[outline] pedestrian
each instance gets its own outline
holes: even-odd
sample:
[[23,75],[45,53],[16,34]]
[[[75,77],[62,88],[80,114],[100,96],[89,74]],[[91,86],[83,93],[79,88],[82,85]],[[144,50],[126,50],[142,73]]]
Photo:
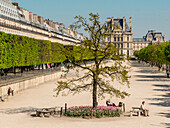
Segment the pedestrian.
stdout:
[[13,97],[14,94],[13,92],[15,91],[11,89],[13,88],[9,87],[8,90],[8,94],[9,96],[11,92]]

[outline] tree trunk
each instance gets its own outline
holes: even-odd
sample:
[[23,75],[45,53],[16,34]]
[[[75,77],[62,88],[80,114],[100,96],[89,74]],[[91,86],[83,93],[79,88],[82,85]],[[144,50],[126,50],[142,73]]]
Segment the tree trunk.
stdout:
[[95,77],[93,79],[93,108],[96,108],[97,106],[97,81]]
[[16,67],[14,67],[14,73],[16,76]]

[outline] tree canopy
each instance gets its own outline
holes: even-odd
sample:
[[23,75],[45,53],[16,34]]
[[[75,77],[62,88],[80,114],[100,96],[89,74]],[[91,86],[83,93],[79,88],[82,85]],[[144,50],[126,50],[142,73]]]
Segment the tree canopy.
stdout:
[[[71,93],[75,94],[79,93],[83,91],[91,91],[92,95],[93,103],[93,107],[97,107],[97,98],[104,98],[104,94],[108,94],[111,96],[115,96],[120,98],[124,98],[129,95],[126,91],[121,91],[113,86],[110,82],[114,82],[115,79],[119,81],[122,84],[126,84],[129,88],[129,80],[130,76],[128,76],[128,67],[123,65],[123,56],[122,58],[115,53],[117,53],[117,49],[115,47],[112,43],[105,43],[105,39],[106,33],[108,30],[106,23],[102,24],[99,20],[100,19],[99,14],[94,14],[90,13],[89,15],[89,19],[88,20],[85,18],[81,16],[76,16],[75,19],[77,20],[73,25],[72,23],[71,28],[74,30],[81,28],[82,28],[87,32],[89,33],[90,39],[88,40],[84,40],[79,43],[75,43],[75,47],[76,46],[80,47],[78,49],[74,50],[74,48],[66,47],[63,51],[64,56],[68,59],[70,59],[72,63],[75,67],[74,69],[81,72],[83,71],[84,73],[83,75],[81,74],[76,75],[73,79],[65,81],[58,81],[56,91],[57,97],[61,92],[63,95],[67,95]],[[93,63],[89,64],[85,61],[87,57],[89,57],[93,59]],[[114,62],[110,65],[107,64],[108,59]],[[79,57],[77,62],[75,57]]]
[[135,52],[135,56],[138,57],[139,60],[145,61],[153,63],[155,63],[158,65],[156,66],[161,66],[163,64],[170,64],[170,41],[167,42],[159,44],[161,45],[156,45],[154,44],[144,48],[139,51]]

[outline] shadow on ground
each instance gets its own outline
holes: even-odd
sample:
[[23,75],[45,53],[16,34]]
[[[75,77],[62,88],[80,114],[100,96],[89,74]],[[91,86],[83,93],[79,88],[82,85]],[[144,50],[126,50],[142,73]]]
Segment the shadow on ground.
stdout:
[[[151,105],[155,105],[165,107],[170,107],[170,92],[169,94],[170,90],[170,85],[153,85],[153,86],[158,88],[153,90],[157,92],[158,91],[164,92],[164,94],[162,95],[156,95],[156,98],[147,98],[147,99],[152,101],[156,101],[158,103],[150,103]],[[169,117],[170,116],[170,112],[169,115],[166,117]]]
[[[170,81],[170,78],[167,78],[165,73],[165,75],[160,74],[157,74],[153,75],[134,75],[138,78],[140,78],[135,81]],[[142,78],[142,79],[141,80],[141,78]]]
[[[152,85],[157,88],[156,89],[152,90],[157,92],[160,91],[164,93],[163,95],[156,95],[156,98],[146,98],[152,102],[149,104],[168,108],[170,107],[170,92],[169,94],[170,90],[170,85],[162,85],[158,84],[160,85],[156,84],[158,85]],[[160,116],[164,116],[162,117],[170,118],[170,111],[166,112],[161,112],[157,114]],[[162,123],[162,124],[166,125],[166,128],[170,128],[170,123],[166,123],[168,122],[164,123]]]
[[147,64],[138,63],[138,61],[131,61],[131,65],[132,67],[136,67],[140,68],[141,66],[141,68],[145,67],[149,67],[149,65]]
[[21,108],[12,108],[0,109],[0,113],[6,114],[10,114],[8,115],[13,114],[18,114],[25,113],[29,114],[33,112],[37,112],[35,111],[39,109],[40,108],[27,107],[23,107]]
[[167,127],[165,128],[170,128],[170,123],[161,123]]

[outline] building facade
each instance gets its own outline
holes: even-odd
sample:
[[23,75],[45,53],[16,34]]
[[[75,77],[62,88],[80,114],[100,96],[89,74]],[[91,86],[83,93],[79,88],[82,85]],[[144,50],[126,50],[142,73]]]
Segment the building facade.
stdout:
[[29,10],[24,9],[17,4],[19,3],[12,3],[11,0],[0,0],[0,31],[2,31],[6,33],[9,33],[18,35],[25,36],[37,39],[48,40],[53,41],[51,42],[56,42],[64,44],[72,44],[76,42],[79,42],[86,37],[81,34],[80,34],[65,27],[66,26],[62,23],[60,23],[54,22],[48,19],[49,20],[44,20],[44,18],[33,13],[28,11]]
[[134,38],[133,41],[133,48],[134,52],[137,51],[138,51],[143,48],[148,46],[154,44],[158,45],[164,42],[165,42],[165,36],[163,36],[161,32],[157,32],[154,30],[149,30],[147,34],[145,34],[147,35],[142,37],[144,38]]
[[114,17],[110,18],[111,17],[107,18],[107,22],[108,32],[106,33],[106,37],[105,42],[108,43],[113,43],[119,50],[118,54],[123,54],[126,56],[134,56],[134,52],[139,50],[150,45],[154,44],[158,45],[164,42],[165,42],[165,36],[163,36],[161,32],[157,32],[154,30],[149,30],[145,37],[144,35],[143,38],[133,38],[132,23],[132,19],[130,16],[129,20],[130,22],[128,27],[128,25],[125,18],[126,17],[114,19]]
[[109,42],[113,43],[116,47],[117,48],[119,48],[119,50],[118,54],[123,54],[127,56],[132,56],[133,54],[133,40],[132,23],[132,19],[130,16],[130,25],[129,27],[127,23],[125,18],[124,16],[121,20],[120,18],[114,19],[114,17],[110,18],[111,17],[107,18],[107,22],[108,32],[106,33],[107,37],[106,35],[106,40],[107,44]]

